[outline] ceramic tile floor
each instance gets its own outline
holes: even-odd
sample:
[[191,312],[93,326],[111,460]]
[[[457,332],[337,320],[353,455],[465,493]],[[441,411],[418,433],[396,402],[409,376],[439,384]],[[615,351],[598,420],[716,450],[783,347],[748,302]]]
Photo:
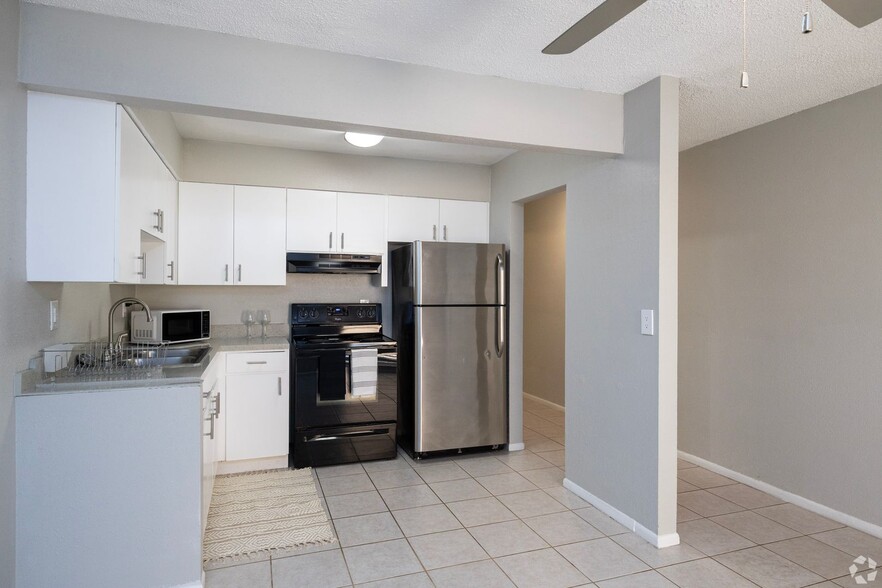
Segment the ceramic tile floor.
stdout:
[[680,487],[678,516],[681,545],[659,551],[562,487],[564,455],[564,412],[524,399],[525,450],[414,462],[402,454],[396,460],[320,468],[314,470],[339,543],[250,558],[247,562],[206,571],[207,588],[331,588],[349,586],[394,587],[512,587],[527,588],[587,586],[606,588],[815,587],[857,586],[847,570],[857,556],[864,555],[882,563],[882,541],[681,460],[678,464]]

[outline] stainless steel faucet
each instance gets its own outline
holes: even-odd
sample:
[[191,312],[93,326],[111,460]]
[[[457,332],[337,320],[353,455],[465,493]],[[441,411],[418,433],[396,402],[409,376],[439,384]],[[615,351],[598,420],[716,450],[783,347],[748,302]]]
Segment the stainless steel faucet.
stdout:
[[[152,314],[147,304],[135,297],[126,297],[117,301],[112,305],[108,314],[107,354],[112,355],[114,351],[113,330],[113,317],[114,313],[118,307],[124,304],[138,304],[143,308],[146,314],[148,323],[152,321]],[[130,332],[129,334],[129,340],[131,340]],[[116,346],[120,346],[119,342]]]

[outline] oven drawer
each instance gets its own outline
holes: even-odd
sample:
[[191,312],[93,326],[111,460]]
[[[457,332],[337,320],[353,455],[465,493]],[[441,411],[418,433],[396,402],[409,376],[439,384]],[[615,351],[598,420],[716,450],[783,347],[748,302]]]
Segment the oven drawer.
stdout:
[[397,454],[396,441],[396,423],[377,423],[365,426],[353,427],[340,427],[302,431],[292,431],[291,465],[296,468],[348,463],[395,458]]
[[269,351],[265,352],[227,352],[226,357],[226,373],[283,372],[289,371],[288,355],[288,351]]

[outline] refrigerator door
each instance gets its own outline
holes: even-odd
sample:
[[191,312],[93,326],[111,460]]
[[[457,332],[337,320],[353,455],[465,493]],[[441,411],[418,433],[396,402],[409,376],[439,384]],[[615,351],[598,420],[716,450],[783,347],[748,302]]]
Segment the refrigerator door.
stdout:
[[502,444],[508,442],[506,351],[498,339],[505,328],[497,323],[505,320],[504,307],[474,306],[470,307],[414,307],[416,340],[414,452],[424,452]]
[[414,305],[490,305],[505,304],[504,293],[505,249],[502,244],[440,243],[416,241],[414,245]]

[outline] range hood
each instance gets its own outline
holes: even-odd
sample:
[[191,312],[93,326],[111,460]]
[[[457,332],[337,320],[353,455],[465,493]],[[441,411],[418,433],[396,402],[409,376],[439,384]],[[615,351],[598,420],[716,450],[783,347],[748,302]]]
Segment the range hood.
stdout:
[[382,259],[381,255],[355,254],[321,253],[287,252],[287,273],[320,273],[379,274]]

